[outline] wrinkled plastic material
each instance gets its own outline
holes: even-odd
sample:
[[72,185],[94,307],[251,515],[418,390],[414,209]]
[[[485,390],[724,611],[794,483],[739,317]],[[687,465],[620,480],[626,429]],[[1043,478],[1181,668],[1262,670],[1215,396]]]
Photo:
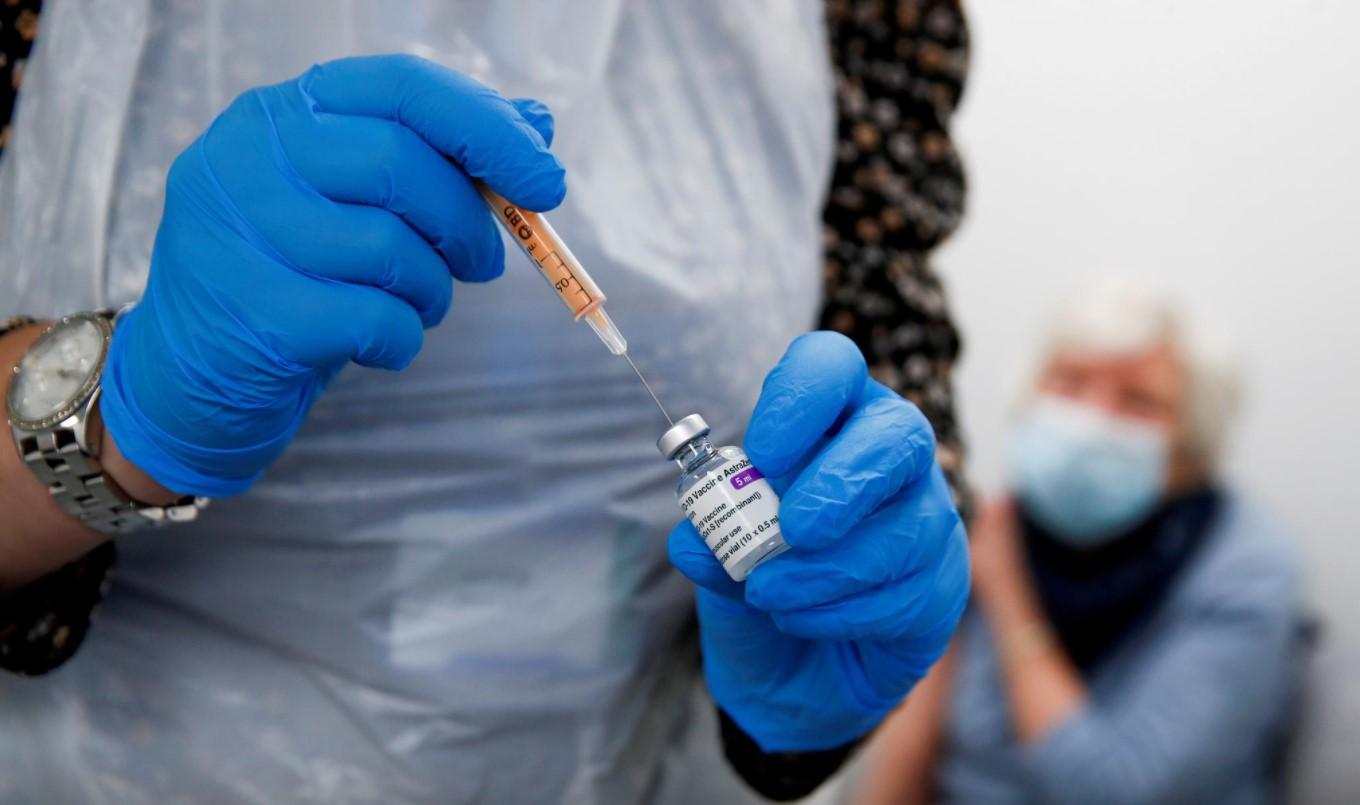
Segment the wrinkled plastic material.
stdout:
[[[44,679],[0,678],[0,800],[59,802],[636,802],[675,788],[663,768],[694,775],[695,762],[673,762],[681,744],[715,750],[716,739],[684,741],[688,695],[696,680],[690,584],[667,567],[665,536],[675,519],[672,469],[655,459],[653,444],[663,426],[625,363],[603,354],[591,331],[566,322],[534,270],[512,251],[503,277],[487,284],[457,284],[449,314],[403,373],[349,366],[335,378],[284,455],[245,496],[219,501],[198,524],[124,539],[119,572],[88,640],[71,663]],[[145,283],[169,164],[243,90],[296,77],[316,62],[363,53],[412,52],[473,76],[511,97],[539,97],[556,113],[554,151],[568,171],[570,191],[552,221],[610,296],[610,312],[630,341],[630,351],[670,403],[709,415],[719,439],[736,441],[765,373],[794,334],[811,326],[818,302],[820,206],[831,158],[832,106],[820,3],[699,1],[685,2],[309,2],[128,0],[103,4],[49,3],[0,172],[0,311],[46,315],[137,300]]]
[[713,698],[767,751],[808,751],[834,748],[864,736],[882,720],[943,653],[966,603],[969,587],[967,547],[962,524],[935,456],[934,433],[918,409],[868,376],[864,360],[852,342],[838,334],[818,332],[797,339],[766,380],[746,434],[746,453],[781,495],[780,528],[791,550],[757,566],[744,584],[733,583],[688,520],[671,531],[670,553],[677,567],[703,588],[698,595],[705,672]]

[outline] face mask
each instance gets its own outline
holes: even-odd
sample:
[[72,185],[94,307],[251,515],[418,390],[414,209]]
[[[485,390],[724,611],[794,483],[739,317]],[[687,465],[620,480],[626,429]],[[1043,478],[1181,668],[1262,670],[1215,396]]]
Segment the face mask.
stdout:
[[1040,398],[1014,428],[1010,444],[1011,482],[1028,515],[1041,527],[1070,545],[1088,547],[1102,544],[1126,532],[1154,510],[1165,488],[1169,450],[1168,440],[1160,429],[1108,415],[1091,407],[1054,398]]

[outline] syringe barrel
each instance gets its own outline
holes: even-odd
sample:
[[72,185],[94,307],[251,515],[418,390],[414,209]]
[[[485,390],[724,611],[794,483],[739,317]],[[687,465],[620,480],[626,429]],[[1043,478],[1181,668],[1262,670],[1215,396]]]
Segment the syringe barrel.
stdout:
[[480,182],[478,188],[496,218],[509,233],[514,241],[538,268],[540,272],[578,321],[602,307],[606,297],[542,214],[526,210],[512,203]]

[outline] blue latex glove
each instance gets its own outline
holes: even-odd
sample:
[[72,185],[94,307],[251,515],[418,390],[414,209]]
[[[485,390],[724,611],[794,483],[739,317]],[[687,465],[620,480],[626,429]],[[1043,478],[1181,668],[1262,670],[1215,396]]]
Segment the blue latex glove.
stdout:
[[767,752],[821,750],[841,746],[870,732],[942,654],[964,608],[969,589],[968,551],[963,527],[936,459],[933,431],[917,408],[869,377],[858,349],[844,336],[820,331],[797,338],[766,381],[748,428],[744,449],[781,495],[780,526],[792,550],[757,567],[743,584],[732,582],[687,519],[670,533],[671,561],[696,584],[705,674],[715,702]]
[[242,492],[280,455],[331,378],[348,362],[394,370],[407,366],[422,346],[423,329],[437,324],[451,307],[452,277],[465,281],[491,280],[504,269],[503,245],[495,223],[471,179],[478,178],[517,204],[539,212],[557,206],[565,194],[564,169],[548,151],[553,122],[545,107],[533,101],[509,101],[468,77],[410,55],[343,59],[314,67],[299,78],[244,93],[176,160],[168,176],[166,201],[144,297],[116,330],[104,379],[101,412],[120,451],[157,481],[177,492],[219,497]]

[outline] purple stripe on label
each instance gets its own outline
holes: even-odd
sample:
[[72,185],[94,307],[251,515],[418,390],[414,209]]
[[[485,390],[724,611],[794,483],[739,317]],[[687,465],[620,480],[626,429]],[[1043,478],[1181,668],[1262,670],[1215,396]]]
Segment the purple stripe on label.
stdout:
[[750,468],[732,477],[731,482],[732,486],[736,489],[740,489],[752,482],[765,478],[759,470],[754,468]]

